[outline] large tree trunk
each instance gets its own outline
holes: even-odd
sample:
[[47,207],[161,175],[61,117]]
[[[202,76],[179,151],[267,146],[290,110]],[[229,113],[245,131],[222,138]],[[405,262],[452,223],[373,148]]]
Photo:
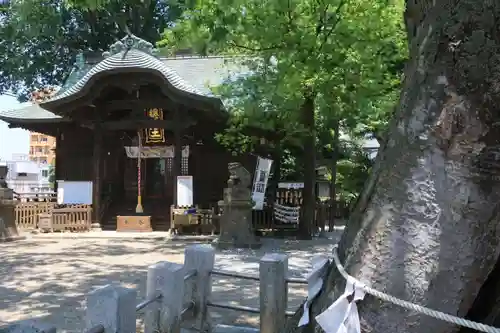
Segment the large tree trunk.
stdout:
[[340,123],[339,119],[335,119],[333,125],[334,135],[332,144],[333,148],[331,162],[331,169],[330,192],[330,201],[331,205],[329,219],[328,223],[330,232],[334,229],[336,212],[337,202],[336,197],[336,193],[337,167],[339,155],[340,133]]
[[299,223],[299,235],[301,239],[311,239],[312,229],[312,225],[314,221],[314,217],[316,204],[315,186],[316,176],[316,148],[315,141],[316,139],[314,105],[314,94],[310,92],[304,92],[304,100],[301,112],[304,126],[307,131],[305,135],[303,146],[304,152],[304,178],[303,199],[301,219]]
[[[454,315],[463,316],[467,314],[488,274],[492,271],[500,252],[500,184],[499,180],[500,104],[500,32],[497,19],[500,15],[500,7],[495,1],[473,0],[445,0],[434,6],[421,1],[416,9],[409,4],[407,20],[413,19],[408,29],[417,33],[411,40],[409,63],[399,109],[392,123],[389,138],[377,158],[377,162],[340,243],[340,257],[349,273],[372,287],[403,299]],[[458,331],[458,327],[412,312],[368,296],[359,305],[363,332],[397,333],[441,333]],[[346,284],[332,266],[325,288],[313,305],[313,315],[320,313],[338,297]],[[294,331],[300,310],[289,323],[288,331]]]

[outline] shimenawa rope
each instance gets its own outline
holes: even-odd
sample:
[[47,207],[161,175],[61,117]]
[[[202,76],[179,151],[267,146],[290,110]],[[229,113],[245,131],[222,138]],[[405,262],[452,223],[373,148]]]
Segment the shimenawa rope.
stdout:
[[333,249],[333,256],[336,267],[342,276],[347,280],[353,281],[356,287],[361,289],[366,293],[388,302],[392,303],[401,307],[421,313],[434,318],[465,327],[488,333],[500,333],[500,328],[496,328],[491,326],[479,323],[462,318],[447,314],[439,311],[433,310],[423,306],[406,301],[376,290],[367,286],[347,273],[340,262],[337,251],[338,247],[336,244]]

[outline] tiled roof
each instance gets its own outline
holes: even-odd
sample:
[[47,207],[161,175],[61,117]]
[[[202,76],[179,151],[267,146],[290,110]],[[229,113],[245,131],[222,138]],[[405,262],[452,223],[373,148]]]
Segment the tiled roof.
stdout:
[[76,66],[75,66],[66,80],[59,90],[56,94],[56,96],[65,92],[78,82],[82,77],[84,77],[87,72],[92,68],[94,64],[82,63],[81,63]]
[[91,78],[99,73],[119,68],[134,69],[138,68],[155,70],[159,72],[176,88],[182,91],[196,95],[206,96],[203,92],[192,86],[182,78],[173,70],[167,67],[161,60],[139,50],[132,49],[130,50],[121,52],[108,57],[94,66],[75,84],[50,100],[50,102],[56,101],[70,96],[75,94],[82,90]]
[[[232,74],[242,72],[241,67],[233,62],[228,62],[228,57],[191,57],[157,58],[151,54],[151,44],[135,39],[133,48],[126,48],[127,37],[111,47],[112,53],[96,64],[85,63],[80,59],[64,84],[57,93],[48,103],[66,98],[80,92],[88,82],[92,76],[102,72],[118,68],[138,69],[136,68],[155,70],[162,74],[175,88],[194,97],[199,97],[214,101],[221,101],[211,93],[209,87],[219,85]],[[44,120],[48,121],[63,118],[32,103],[24,103],[22,107],[12,110],[0,110],[0,119],[10,122],[28,121],[37,122]]]
[[62,120],[62,117],[58,116],[53,113],[42,108],[38,104],[34,104],[30,102],[26,102],[19,105],[17,108],[11,109],[0,110],[0,120],[3,120],[7,122],[13,122],[30,120],[31,121],[41,121],[48,120],[46,121]]
[[178,75],[200,91],[206,95],[211,95],[209,87],[219,85],[228,77],[236,72],[240,72],[241,70],[237,64],[230,61],[230,58],[219,56],[212,56],[208,57],[183,57],[167,58],[159,59],[168,67],[175,71]]

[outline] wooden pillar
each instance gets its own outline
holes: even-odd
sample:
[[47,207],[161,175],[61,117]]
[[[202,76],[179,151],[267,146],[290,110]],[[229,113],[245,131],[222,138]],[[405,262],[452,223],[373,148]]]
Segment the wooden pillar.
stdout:
[[102,142],[103,144],[102,135],[103,135],[102,128],[96,124],[94,131],[93,154],[93,215],[94,227],[99,228],[101,223],[100,219],[101,197],[101,189],[102,177],[101,173],[102,155]]
[[57,131],[56,139],[55,154],[55,162],[52,167],[55,168],[53,172],[54,177],[53,182],[53,192],[57,193],[58,187],[58,180],[61,180],[60,173],[61,175],[62,165],[63,165],[62,160],[62,155],[63,155],[61,147],[63,134],[61,132],[59,128]]
[[174,156],[172,168],[173,187],[174,191],[173,196],[173,202],[176,207],[177,205],[177,176],[181,175],[182,151],[181,124],[180,115],[180,111],[179,106],[176,106],[174,113],[174,126],[173,130],[174,138]]

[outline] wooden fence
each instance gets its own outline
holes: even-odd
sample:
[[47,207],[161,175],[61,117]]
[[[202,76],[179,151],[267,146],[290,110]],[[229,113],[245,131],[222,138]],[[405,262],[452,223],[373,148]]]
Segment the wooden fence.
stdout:
[[90,230],[92,219],[92,207],[89,205],[69,205],[61,206],[51,202],[17,202],[15,206],[15,218],[16,226],[21,230],[33,230],[42,227],[51,231],[62,231],[66,230],[79,231]]
[[16,225],[19,229],[23,230],[36,229],[38,224],[39,214],[50,214],[54,208],[55,204],[51,202],[17,202],[15,208],[15,219]]
[[[95,289],[86,297],[85,333],[114,333],[118,332],[131,333],[137,331],[137,312],[144,312],[144,332],[171,333],[181,333],[181,327],[198,332],[218,331],[217,327],[213,327],[210,314],[210,308],[220,308],[243,312],[260,314],[260,333],[279,333],[284,331],[287,316],[292,316],[295,312],[287,309],[288,291],[289,284],[298,284],[307,285],[309,289],[318,282],[326,274],[329,261],[326,257],[314,258],[312,262],[320,262],[307,279],[288,277],[288,258],[286,254],[278,253],[267,253],[260,261],[258,274],[252,275],[214,269],[215,251],[211,245],[205,244],[186,246],[184,264],[163,261],[149,267],[146,288],[146,300],[136,304],[137,290],[117,285],[109,285]],[[259,281],[260,307],[249,307],[212,301],[212,278],[218,276]],[[259,332],[255,329],[249,328],[244,331]],[[55,327],[48,331],[55,331]],[[237,327],[232,327],[231,331]]]
[[[208,209],[201,209],[193,207],[177,207],[171,206],[170,211],[170,228],[182,234],[184,229],[196,230],[200,233],[217,233],[219,230],[219,219],[223,212],[221,207],[215,205]],[[261,210],[252,210],[252,225],[254,230],[262,231],[293,230],[298,228],[298,224],[283,223],[276,219],[274,208],[267,205]],[[312,232],[324,231],[330,220],[330,215],[334,212],[336,219],[347,219],[349,212],[349,204],[345,202],[335,202],[335,211],[330,203],[317,203],[312,228]],[[286,206],[295,207],[299,200],[300,196],[293,196],[288,193],[283,196],[284,200],[279,200],[284,203],[278,203]],[[186,210],[194,209],[194,214],[185,214]]]

